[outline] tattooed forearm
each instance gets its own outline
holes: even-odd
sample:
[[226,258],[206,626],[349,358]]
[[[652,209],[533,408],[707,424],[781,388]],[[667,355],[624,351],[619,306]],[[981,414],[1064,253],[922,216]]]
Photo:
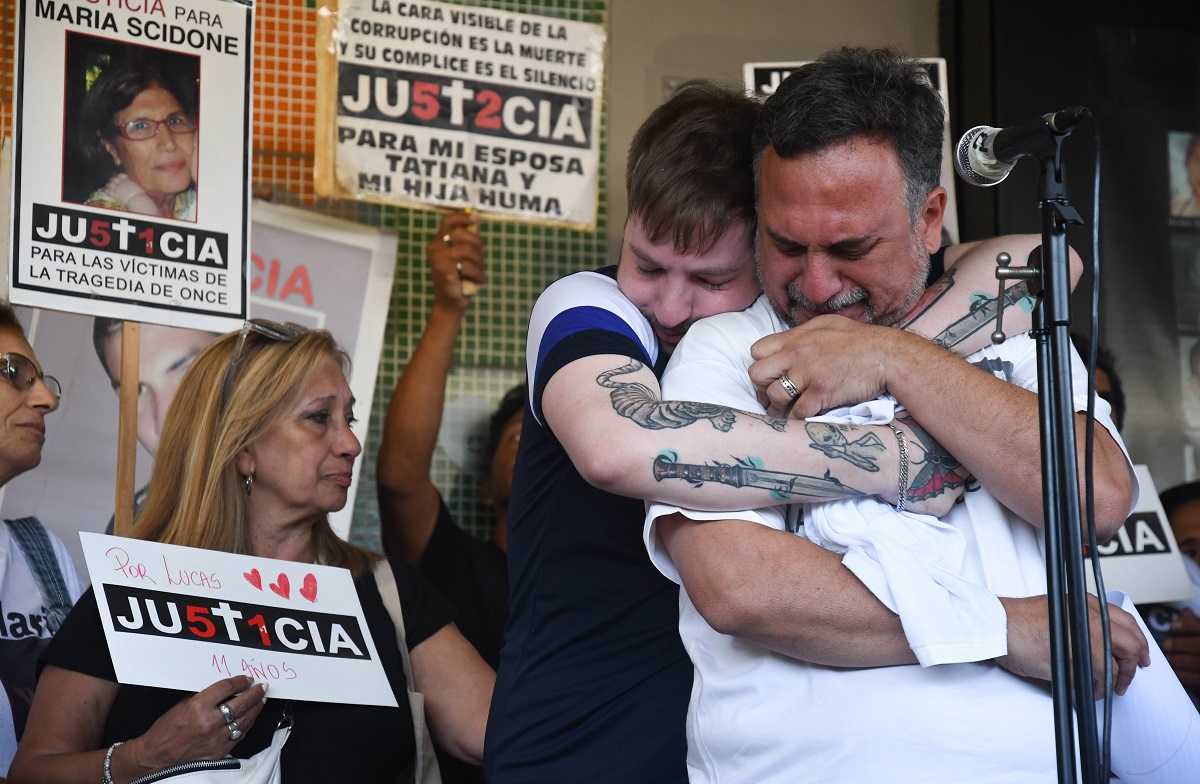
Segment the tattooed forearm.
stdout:
[[777,431],[784,431],[788,421],[784,419],[746,412],[706,403],[679,401],[663,401],[648,387],[642,383],[614,381],[614,377],[636,372],[646,366],[637,360],[603,373],[595,379],[599,385],[612,390],[610,394],[614,410],[621,416],[631,420],[643,428],[655,430],[681,428],[700,421],[709,420],[715,429],[729,433],[739,416],[749,417],[760,420]]
[[[971,336],[983,329],[992,327],[997,314],[997,298],[980,293],[974,295],[968,314],[959,319],[944,330],[931,338],[937,344],[952,350]],[[1024,300],[1032,298],[1026,281],[1021,281],[1005,290],[1005,307],[1016,306]]]
[[[912,472],[906,495],[909,503],[916,503],[939,495],[949,489],[953,490],[963,486],[971,476],[966,468],[910,416],[904,416],[897,419],[897,423],[903,423],[911,429],[911,434],[919,446],[910,457],[910,465],[918,470]],[[922,451],[924,455],[918,456],[916,451]]]
[[767,489],[776,497],[785,498],[800,496],[808,500],[821,500],[862,496],[863,492],[847,486],[828,473],[821,477],[766,470],[759,467],[753,458],[734,458],[737,463],[733,465],[717,462],[710,464],[691,464],[678,462],[678,455],[672,454],[656,456],[652,468],[654,478],[659,482],[669,479],[681,479],[697,487],[710,482],[739,487]]
[[[968,313],[929,339],[935,343],[952,350],[983,329],[991,327],[997,314],[997,299],[985,293],[977,293],[972,297]],[[908,329],[945,297],[956,284],[954,278],[957,270],[952,267],[928,289],[917,308],[896,324],[897,328]],[[1010,307],[1029,299],[1032,306],[1033,297],[1026,281],[1021,281],[1005,290],[1005,306]]]
[[819,450],[828,457],[836,459],[844,459],[861,469],[872,472],[878,472],[877,453],[882,453],[885,449],[883,442],[874,432],[868,432],[856,440],[850,441],[846,434],[855,432],[857,428],[852,426],[821,422],[806,422],[805,429],[812,440],[810,447]]

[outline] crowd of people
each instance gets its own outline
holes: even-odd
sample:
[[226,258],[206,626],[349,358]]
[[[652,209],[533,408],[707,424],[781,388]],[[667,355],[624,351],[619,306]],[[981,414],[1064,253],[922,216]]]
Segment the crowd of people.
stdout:
[[[54,598],[21,547],[7,545],[2,603],[41,618],[29,648],[0,663],[13,714],[0,761],[14,782],[127,782],[195,760],[248,759],[272,749],[280,727],[290,728],[277,765],[281,781],[559,782],[1058,781],[1040,484],[1030,481],[1030,457],[1039,454],[1036,354],[1028,309],[1010,309],[1005,343],[991,345],[995,255],[1026,258],[1041,239],[1015,235],[943,247],[942,104],[923,68],[896,51],[840,48],[795,71],[764,104],[709,81],[688,81],[647,118],[632,140],[626,176],[629,211],[617,265],[568,275],[545,289],[530,314],[525,381],[504,393],[489,421],[478,495],[495,520],[486,540],[462,529],[430,475],[462,320],[486,280],[486,252],[474,211],[447,213],[425,249],[434,289],[428,321],[389,402],[376,466],[383,556],[340,540],[326,517],[344,506],[361,446],[354,434],[348,358],[328,332],[254,320],[224,337],[203,333],[162,361],[162,383],[146,385],[138,438],[157,457],[131,535],[147,541],[347,568],[398,708],[270,699],[265,684],[244,676],[221,678],[197,693],[118,683],[94,590],[84,589],[61,544],[48,537],[62,572]],[[189,104],[161,75],[143,74],[123,89],[129,100],[95,107],[100,124],[83,136],[167,216],[195,201]],[[36,466],[61,389],[42,369],[11,310],[0,310],[0,401],[9,400],[0,458],[0,484]],[[1096,405],[1094,522],[1102,540],[1119,530],[1137,501],[1138,481],[1120,435],[1125,405],[1113,358],[1103,352],[1104,385]],[[1100,604],[1089,600],[1094,691],[1128,693],[1152,656],[1135,615],[1109,606],[1109,647],[1102,641]],[[1181,609],[1161,645],[1184,688],[1200,691],[1200,619]],[[1162,494],[1181,551],[1195,559],[1200,526],[1200,482]],[[189,162],[170,184],[138,181],[137,143]],[[96,353],[119,385],[113,324],[96,321]],[[1085,368],[1072,351],[1075,421],[1089,408]],[[9,521],[0,540],[49,535],[34,521]],[[1028,284],[1010,280],[1006,301],[1030,299]]]

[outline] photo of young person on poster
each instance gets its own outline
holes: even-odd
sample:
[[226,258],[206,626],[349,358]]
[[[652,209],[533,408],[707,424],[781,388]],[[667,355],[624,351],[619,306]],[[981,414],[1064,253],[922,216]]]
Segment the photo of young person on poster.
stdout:
[[63,200],[108,209],[190,221],[196,221],[197,191],[199,57],[72,33],[67,35]]
[[[151,458],[156,457],[164,420],[184,373],[198,354],[219,335],[208,331],[143,323],[140,327],[138,395],[137,440]],[[93,321],[92,339],[96,354],[116,393],[120,392],[122,321],[97,316]],[[142,486],[134,495],[135,514],[145,498],[146,488]],[[105,533],[112,533],[114,525],[111,518]]]

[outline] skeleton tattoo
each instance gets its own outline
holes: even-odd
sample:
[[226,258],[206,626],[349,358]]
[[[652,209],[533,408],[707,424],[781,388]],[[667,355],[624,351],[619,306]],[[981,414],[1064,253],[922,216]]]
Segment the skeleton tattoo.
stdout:
[[876,461],[876,454],[887,449],[875,433],[869,432],[855,441],[850,441],[843,432],[852,428],[824,422],[806,422],[805,429],[814,442],[809,447],[819,450],[829,457],[844,459],[861,469],[872,472],[877,472],[879,467]]
[[621,416],[629,419],[646,429],[656,430],[681,428],[707,419],[713,427],[723,432],[730,432],[739,415],[760,419],[778,432],[786,429],[786,420],[732,409],[722,406],[697,402],[675,401],[663,401],[649,388],[641,383],[616,381],[614,377],[636,372],[645,367],[644,363],[634,360],[627,364],[605,372],[597,377],[597,384],[612,390],[610,394],[614,410]]

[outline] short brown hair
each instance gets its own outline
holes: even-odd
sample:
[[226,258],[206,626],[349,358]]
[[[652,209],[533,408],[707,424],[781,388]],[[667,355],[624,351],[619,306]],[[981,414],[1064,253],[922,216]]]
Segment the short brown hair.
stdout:
[[759,108],[758,102],[743,92],[705,80],[690,80],[679,87],[668,100],[655,109],[635,134],[630,147],[626,171],[626,183],[630,215],[639,218],[648,239],[655,242],[670,233],[676,252],[704,253],[714,247],[729,226],[739,220],[755,221],[755,213],[751,139]]

